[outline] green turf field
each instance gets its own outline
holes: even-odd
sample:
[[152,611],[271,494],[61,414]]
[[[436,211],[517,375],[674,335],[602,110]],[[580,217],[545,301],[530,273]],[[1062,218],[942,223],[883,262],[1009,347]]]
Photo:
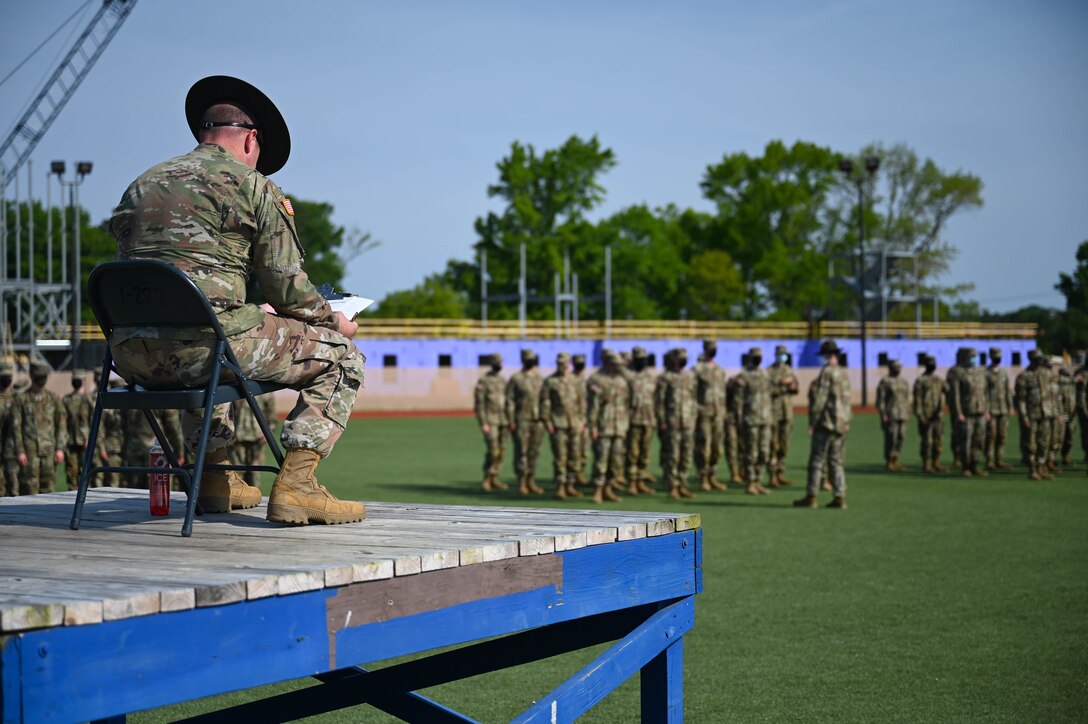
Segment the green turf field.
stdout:
[[[853,721],[876,722],[998,721],[1021,722],[1084,721],[1088,716],[1088,477],[1080,464],[1054,481],[1031,482],[1020,468],[984,479],[883,472],[880,430],[875,415],[859,415],[847,443],[848,511],[792,509],[800,488],[752,498],[735,489],[676,504],[659,496],[626,497],[620,506],[640,510],[683,509],[703,515],[705,592],[697,598],[697,626],[686,638],[685,683],[687,721]],[[371,500],[445,503],[585,507],[582,501],[558,503],[547,498],[523,499],[511,493],[485,496],[479,489],[482,442],[473,420],[469,419],[355,419],[320,473],[321,481],[339,495]],[[506,721],[567,677],[600,650],[596,649],[428,690],[429,695],[484,722]],[[132,717],[136,721],[168,721],[284,689],[313,684],[307,680],[170,707]],[[591,711],[583,722],[626,722],[638,719],[638,685],[633,679]],[[795,428],[788,476],[800,483],[808,451],[802,416]],[[321,718],[327,721],[392,721],[389,717],[365,707]],[[904,464],[918,469],[916,430],[912,429]],[[550,456],[545,453],[539,477],[542,483],[550,478]],[[1010,457],[1017,458],[1014,429]]]

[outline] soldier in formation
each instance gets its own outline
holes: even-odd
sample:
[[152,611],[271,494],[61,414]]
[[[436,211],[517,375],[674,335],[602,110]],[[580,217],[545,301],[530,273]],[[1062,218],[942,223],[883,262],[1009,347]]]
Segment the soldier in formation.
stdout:
[[518,480],[518,490],[522,495],[542,494],[543,490],[536,483],[535,478],[539,453],[543,438],[543,425],[540,415],[539,401],[542,382],[538,369],[538,356],[530,349],[522,349],[521,354],[522,369],[513,375],[507,383],[505,393],[506,414],[514,442],[515,470]]
[[985,455],[988,469],[1005,469],[1009,467],[1004,460],[1009,415],[1015,414],[1011,388],[1007,373],[1001,366],[1002,353],[1000,348],[992,347],[989,351],[990,363],[987,367],[988,397],[990,417],[986,431]]
[[66,476],[68,489],[73,491],[77,487],[85,456],[91,418],[95,406],[94,397],[84,386],[87,375],[83,370],[73,370],[71,381],[72,391],[62,399],[67,418],[67,448],[65,458]]
[[1064,360],[1057,358],[1052,362],[1057,366],[1057,375],[1061,406],[1059,426],[1061,430],[1061,436],[1052,447],[1055,451],[1055,465],[1068,466],[1072,464],[1071,456],[1077,423],[1076,396],[1076,385],[1073,370],[1064,364]]
[[20,495],[54,492],[55,487],[56,466],[64,462],[67,443],[67,419],[63,403],[59,397],[45,387],[51,370],[49,366],[41,362],[31,362],[30,367],[31,387],[15,396],[14,414],[19,416],[19,433],[14,438],[16,458],[20,467]]
[[793,422],[793,397],[799,392],[799,382],[793,370],[787,348],[783,345],[777,345],[775,351],[775,362],[766,370],[771,383],[772,426],[771,431],[770,488],[792,485],[792,481],[785,478],[785,468]]
[[623,445],[629,425],[630,386],[620,370],[621,358],[613,350],[604,350],[602,357],[603,366],[587,382],[587,423],[594,446],[594,467],[593,482],[595,489],[593,499],[594,503],[615,502],[622,500],[612,490],[613,485],[622,479],[624,462]]
[[1016,378],[1015,389],[1016,409],[1025,435],[1029,470],[1028,477],[1033,480],[1053,479],[1050,467],[1049,455],[1056,405],[1053,394],[1050,371],[1045,357],[1035,349],[1028,352],[1029,366]]
[[0,359],[0,496],[14,496],[19,494],[19,465],[15,448],[15,438],[17,434],[21,435],[20,419],[15,415],[14,371],[14,364],[4,359]]
[[910,403],[910,386],[901,376],[902,366],[898,360],[891,360],[888,364],[888,375],[881,380],[876,391],[876,406],[880,416],[882,429],[884,434],[884,448],[885,468],[890,471],[901,471],[906,470],[899,462],[911,410]]
[[817,496],[826,468],[830,465],[829,479],[832,485],[834,497],[827,507],[846,509],[845,497],[846,485],[843,461],[843,448],[846,434],[849,430],[852,412],[850,384],[846,372],[839,364],[841,351],[833,340],[825,340],[818,349],[825,362],[813,384],[810,407],[809,428],[811,443],[806,496],[793,502],[795,507],[818,508]]
[[957,350],[955,366],[949,369],[946,375],[946,401],[949,407],[951,427],[951,446],[954,464],[962,468],[963,454],[963,441],[965,430],[965,417],[956,406],[959,398],[953,396],[953,390],[958,386],[960,378],[966,373],[973,351],[968,348],[961,348]]
[[[96,453],[102,466],[116,467],[122,465],[125,437],[125,411],[117,409],[102,409],[101,414],[101,419]],[[96,487],[120,487],[122,483],[122,476],[120,472],[99,473],[90,479],[90,485]],[[123,381],[119,379],[113,379],[108,382],[110,388],[122,385]]]
[[700,480],[700,486],[703,491],[725,490],[726,486],[719,482],[717,470],[723,454],[725,432],[726,384],[727,374],[715,360],[718,344],[713,340],[704,340],[702,357],[693,370],[696,382],[696,400],[698,408],[694,445],[696,470]]
[[657,491],[650,485],[649,463],[656,424],[656,418],[654,406],[654,392],[657,376],[648,364],[650,358],[644,347],[635,347],[632,351],[632,373],[628,378],[630,389],[630,403],[629,426],[626,444],[626,460],[627,478],[629,482],[628,492],[633,495],[641,493],[653,494]]
[[585,423],[585,414],[587,399],[586,379],[585,375],[586,359],[584,354],[579,353],[572,356],[572,376],[578,392],[579,398],[577,409],[582,426],[582,432],[574,449],[576,454],[572,455],[569,463],[571,477],[576,486],[587,486],[589,481],[585,476],[586,462],[588,458],[589,436],[589,431]]
[[506,490],[507,486],[500,480],[501,465],[504,455],[507,429],[509,421],[506,415],[506,404],[505,399],[506,381],[501,374],[503,363],[500,353],[493,353],[488,357],[489,370],[477,382],[474,393],[474,406],[476,419],[484,439],[485,450],[482,487],[484,491]]
[[745,492],[752,495],[769,494],[770,490],[761,484],[770,458],[772,412],[771,407],[771,383],[766,371],[762,369],[762,349],[753,347],[747,354],[744,369],[737,377],[734,414],[739,423],[743,441],[744,467],[747,475]]
[[740,425],[735,413],[738,376],[729,377],[726,383],[726,408],[723,447],[725,456],[730,472],[730,482],[734,484],[741,484],[745,478],[740,455],[741,442]]
[[[257,420],[245,399],[241,399],[232,403],[233,407],[235,430],[234,440],[230,448],[229,457],[232,464],[250,466],[264,466],[268,444]],[[275,394],[267,394],[255,398],[270,428],[274,429],[277,423]],[[245,471],[239,473],[249,486],[258,487],[261,474],[256,471]]]
[[681,348],[675,348],[666,355],[665,371],[660,375],[655,390],[655,414],[659,427],[661,442],[661,458],[662,476],[669,488],[669,497],[674,499],[695,497],[687,487],[692,461],[695,428],[697,421],[696,382],[694,372],[683,370],[687,363],[687,352]]
[[570,497],[582,497],[569,476],[570,468],[569,460],[573,450],[577,447],[584,423],[576,409],[580,401],[578,385],[570,371],[570,355],[564,351],[557,355],[555,372],[543,382],[540,395],[540,415],[550,437],[553,455],[555,498],[560,500]]
[[913,391],[913,400],[914,412],[917,420],[920,442],[920,452],[923,473],[943,472],[945,468],[939,463],[943,445],[943,412],[945,400],[945,383],[936,372],[936,359],[933,355],[923,354],[922,361],[925,372],[915,380]]
[[986,428],[990,418],[989,405],[988,378],[985,370],[974,365],[975,351],[969,348],[961,350],[962,372],[957,375],[949,391],[950,406],[956,411],[956,419],[961,427],[960,454],[960,465],[963,477],[979,476],[983,477],[987,475],[984,452]]

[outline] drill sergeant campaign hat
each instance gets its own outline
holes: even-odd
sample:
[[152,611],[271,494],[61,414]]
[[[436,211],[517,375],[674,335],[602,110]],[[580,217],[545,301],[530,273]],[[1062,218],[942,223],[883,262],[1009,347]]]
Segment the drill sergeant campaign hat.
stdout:
[[[281,169],[287,161],[290,153],[290,138],[287,124],[273,102],[260,90],[243,80],[229,76],[215,75],[198,80],[189,90],[185,102],[185,115],[191,131],[199,142],[200,131],[219,126],[232,126],[257,129],[260,152],[256,166],[257,171],[267,176]],[[204,114],[212,105],[227,103],[237,106],[253,119],[254,126],[233,123],[201,123]]]

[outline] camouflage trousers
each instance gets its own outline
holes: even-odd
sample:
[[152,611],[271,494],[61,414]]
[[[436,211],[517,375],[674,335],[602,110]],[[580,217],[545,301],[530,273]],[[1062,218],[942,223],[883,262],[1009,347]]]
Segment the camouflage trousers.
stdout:
[[951,419],[951,428],[950,443],[954,461],[961,466],[964,464],[965,451],[963,442],[965,438],[965,423],[959,421],[954,414]]
[[585,472],[586,463],[588,456],[588,444],[590,437],[588,429],[583,423],[578,423],[583,425],[581,434],[578,435],[576,440],[573,444],[571,454],[568,459],[568,481],[573,482],[577,481],[580,476],[584,476]]
[[650,425],[640,425],[632,424],[628,430],[626,446],[626,461],[627,477],[629,481],[634,482],[647,479],[649,475],[649,465],[654,434],[654,428]]
[[985,453],[985,459],[989,465],[995,465],[1003,463],[1008,431],[1008,415],[992,415],[986,426]]
[[1070,459],[1074,446],[1074,442],[1077,432],[1077,426],[1078,420],[1076,414],[1066,417],[1065,431],[1061,448],[1061,453],[1063,460]]
[[[65,455],[65,467],[67,486],[69,490],[74,490],[77,488],[84,461],[85,451],[85,445],[69,445],[66,450]],[[100,487],[101,483],[96,480],[92,480],[90,484],[94,487]],[[101,476],[95,476],[97,479]]]
[[501,424],[489,424],[487,433],[481,429],[485,445],[485,453],[483,465],[483,477],[499,476],[502,462],[504,457],[507,427]]
[[618,482],[624,479],[623,467],[625,459],[624,452],[624,435],[602,435],[598,436],[594,443],[593,485],[600,487],[608,483]]
[[[149,465],[149,453],[148,449],[138,444],[127,444],[123,450],[121,456],[122,464],[127,467],[140,467]],[[121,482],[121,487],[140,489],[145,489],[149,487],[148,475],[144,473],[124,473]]]
[[32,495],[42,493],[51,493],[55,491],[56,471],[56,465],[54,455],[35,455],[28,455],[28,465],[20,470],[20,495]]
[[[265,464],[267,443],[263,441],[258,442],[248,441],[243,442],[235,441],[228,450],[228,455],[232,464],[241,465],[261,466]],[[261,473],[254,471],[238,472],[248,484],[254,486],[259,486]]]
[[1078,410],[1077,414],[1080,430],[1080,436],[1082,453],[1088,461],[1088,415]]
[[0,497],[10,497],[19,495],[20,467],[17,461],[13,459],[11,460],[4,460],[0,469]]
[[553,454],[553,481],[557,488],[568,483],[573,483],[574,479],[570,472],[570,460],[577,455],[577,450],[580,440],[580,434],[577,429],[563,428],[556,428],[550,436],[551,447]]
[[1030,424],[1024,426],[1029,464],[1032,469],[1040,468],[1049,462],[1049,453],[1053,428],[1053,418],[1038,418],[1030,420]]
[[[116,488],[121,486],[122,477],[120,472],[111,472],[109,473],[100,473],[93,476],[90,481],[90,485],[94,487],[111,487]],[[106,466],[116,467],[122,465],[122,458],[120,450],[106,450],[106,460],[102,460],[101,455],[97,455],[96,464]]]
[[[306,448],[327,457],[347,425],[358,390],[363,386],[365,358],[351,341],[334,330],[309,325],[294,319],[266,314],[261,324],[228,339],[245,375],[253,379],[282,384],[301,393],[286,420],[280,437],[285,449]],[[212,362],[211,343],[153,338],[132,338],[111,347],[123,374],[150,388],[181,384],[188,387],[199,387],[207,382]],[[229,404],[215,407],[208,445],[208,451],[223,450],[233,439],[233,418]],[[182,421],[186,450],[192,453],[196,448],[203,411],[186,411]]]
[[744,438],[745,467],[748,476],[747,481],[751,483],[757,483],[761,481],[770,458],[771,438],[771,424],[745,424],[742,429]]
[[545,430],[543,423],[538,420],[518,423],[512,436],[514,444],[514,468],[519,479],[527,475],[535,478],[539,456]]
[[724,430],[724,453],[731,475],[736,478],[742,478],[739,460],[739,437],[737,425],[727,421]]
[[670,426],[660,434],[662,445],[662,475],[669,488],[673,488],[687,484],[691,471],[695,432],[694,427],[684,427]]
[[920,457],[924,461],[938,462],[943,448],[943,419],[939,416],[928,420],[918,417],[918,428],[920,440]]
[[785,472],[786,461],[788,454],[789,444],[793,425],[792,416],[772,422],[771,437],[770,468],[772,472],[781,475]]
[[1052,428],[1049,460],[1051,464],[1058,464],[1060,457],[1060,451],[1065,434],[1066,426],[1066,418],[1062,415],[1057,415],[1052,418]]
[[986,421],[984,415],[967,415],[961,425],[963,429],[961,444],[961,459],[964,470],[975,471],[985,466],[985,445]]
[[812,431],[807,484],[807,495],[815,497],[819,491],[824,479],[829,476],[835,497],[844,497],[846,488],[844,464],[844,449],[845,435],[818,427]]
[[694,462],[698,475],[717,477],[717,469],[722,457],[724,444],[725,430],[724,418],[716,415],[699,415],[696,422],[694,448]]
[[907,424],[907,420],[894,420],[890,419],[882,424],[884,436],[884,456],[886,461],[890,461],[893,457],[897,459],[901,453],[905,438]]

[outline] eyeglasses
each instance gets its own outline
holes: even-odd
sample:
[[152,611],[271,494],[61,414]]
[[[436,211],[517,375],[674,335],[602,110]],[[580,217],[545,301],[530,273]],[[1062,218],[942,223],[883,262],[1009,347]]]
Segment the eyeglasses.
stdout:
[[239,122],[218,122],[206,121],[200,124],[201,130],[206,130],[217,127],[235,127],[257,131],[257,140],[260,145],[263,145],[263,134],[257,125]]

